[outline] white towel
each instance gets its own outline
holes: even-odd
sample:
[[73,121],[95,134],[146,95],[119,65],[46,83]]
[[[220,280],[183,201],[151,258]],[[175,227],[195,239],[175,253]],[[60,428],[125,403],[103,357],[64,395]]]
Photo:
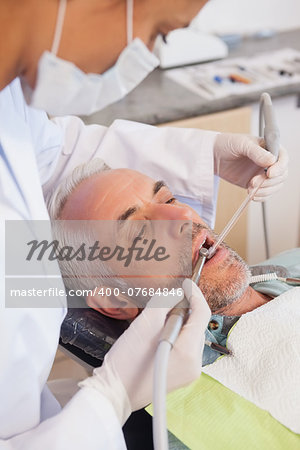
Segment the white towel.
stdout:
[[242,316],[237,323],[230,334],[227,345],[234,353],[231,357],[224,356],[211,365],[204,367],[203,371],[217,380],[224,385],[261,408],[268,411],[272,416],[295,433],[300,433],[300,287],[295,287],[277,297],[266,304]]

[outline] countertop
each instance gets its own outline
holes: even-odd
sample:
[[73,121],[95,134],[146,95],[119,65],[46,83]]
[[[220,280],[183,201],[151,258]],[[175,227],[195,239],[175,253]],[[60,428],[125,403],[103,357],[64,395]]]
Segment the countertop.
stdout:
[[[86,124],[95,123],[109,125],[116,119],[126,119],[155,125],[231,109],[247,105],[258,101],[261,91],[254,92],[237,96],[229,96],[225,98],[210,100],[204,99],[188,90],[166,77],[164,70],[157,69],[148,76],[143,82],[124,99],[88,117],[83,118]],[[277,50],[283,48],[290,47],[300,51],[300,29],[281,33],[269,38],[261,39],[247,38],[237,48],[230,50],[228,58],[252,55],[259,52]],[[300,82],[288,85],[275,87],[267,90],[273,98],[291,94],[300,94]]]

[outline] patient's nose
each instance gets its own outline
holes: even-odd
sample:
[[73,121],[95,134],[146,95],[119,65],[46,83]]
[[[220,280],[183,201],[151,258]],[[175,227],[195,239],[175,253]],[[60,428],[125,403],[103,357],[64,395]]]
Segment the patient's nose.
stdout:
[[162,204],[157,203],[155,204],[150,204],[147,209],[146,214],[148,220],[159,221],[159,227],[158,229],[161,236],[165,236],[165,232],[170,236],[176,240],[178,239],[181,240],[185,235],[191,231],[192,221],[192,212],[189,207],[184,206],[186,205]]
[[157,203],[155,204],[149,205],[147,212],[147,219],[152,220],[173,220],[192,221],[192,212],[189,208],[184,205],[182,206],[170,204],[161,204]]

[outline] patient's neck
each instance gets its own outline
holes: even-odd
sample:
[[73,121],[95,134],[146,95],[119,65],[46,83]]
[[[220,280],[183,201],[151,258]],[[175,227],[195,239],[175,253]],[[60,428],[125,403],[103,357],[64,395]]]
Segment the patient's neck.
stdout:
[[266,303],[270,300],[270,297],[256,291],[249,286],[241,297],[236,301],[233,304],[229,305],[222,309],[213,313],[218,314],[229,316],[238,316],[244,314],[253,310]]

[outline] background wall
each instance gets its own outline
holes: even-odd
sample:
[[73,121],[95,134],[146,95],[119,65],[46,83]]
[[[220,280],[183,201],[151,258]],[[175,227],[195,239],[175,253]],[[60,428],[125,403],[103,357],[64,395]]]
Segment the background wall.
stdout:
[[240,32],[241,33],[251,33],[264,28],[269,28],[277,30],[283,30],[300,27],[300,0],[210,0],[195,20],[195,24],[203,31],[222,33]]

